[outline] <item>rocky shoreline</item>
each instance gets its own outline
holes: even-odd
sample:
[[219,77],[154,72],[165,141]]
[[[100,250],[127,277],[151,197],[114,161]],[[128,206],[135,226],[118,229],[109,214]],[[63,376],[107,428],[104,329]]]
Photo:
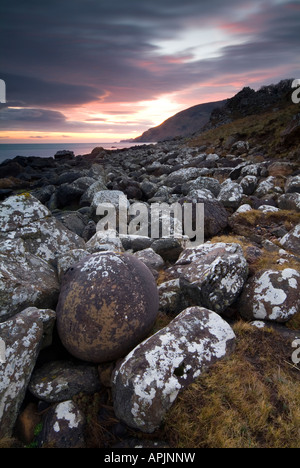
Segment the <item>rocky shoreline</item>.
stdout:
[[[180,140],[113,151],[95,148],[90,155],[76,156],[64,150],[53,158],[17,157],[0,165],[0,346],[0,440],[12,440],[16,446],[61,447],[171,447],[162,428],[169,411],[181,393],[218,362],[233,354],[238,341],[232,325],[240,321],[259,327],[272,327],[285,338],[287,349],[300,334],[300,228],[300,164],[296,160],[264,158],[246,140],[234,141],[225,153],[205,147],[190,147]],[[130,235],[119,237],[97,232],[97,204],[105,202],[117,203],[120,195],[126,195],[129,205],[138,202],[149,208],[152,203],[204,203],[204,244],[187,247],[183,239]],[[97,436],[93,435],[89,420],[96,421]],[[298,324],[291,328],[290,321]]]

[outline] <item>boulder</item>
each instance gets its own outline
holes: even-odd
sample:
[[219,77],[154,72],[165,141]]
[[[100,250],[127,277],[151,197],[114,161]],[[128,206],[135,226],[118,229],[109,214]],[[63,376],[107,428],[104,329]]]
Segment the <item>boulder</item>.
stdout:
[[8,198],[4,201],[0,203],[0,232],[2,236],[6,233],[29,225],[33,222],[43,219],[52,215],[48,208],[41,203],[34,197],[27,193],[18,195],[14,195]]
[[230,179],[228,179],[221,185],[221,189],[217,199],[222,203],[224,207],[229,208],[237,209],[241,202],[243,195],[243,190],[239,183],[234,182]]
[[27,251],[23,240],[19,239],[9,240],[0,240],[0,321],[7,320],[27,307],[34,306],[41,308],[46,308],[55,309],[58,300],[59,290],[59,285],[57,277],[56,270],[41,258]]
[[300,212],[300,193],[296,192],[292,192],[294,193],[287,193],[280,196],[278,200],[278,207],[283,210],[293,210],[299,212]]
[[247,176],[243,177],[240,183],[240,186],[242,187],[244,195],[252,195],[257,187],[258,181],[257,177],[253,175],[245,175]]
[[99,379],[97,367],[95,365],[81,364],[76,364],[70,361],[51,361],[38,368],[33,372],[28,388],[32,395],[41,400],[50,403],[58,402],[72,399],[72,397],[81,392],[90,394],[101,391],[101,385]]
[[132,255],[112,252],[101,252],[96,254],[88,255],[68,270],[63,278],[57,309],[57,329],[62,342],[66,349],[73,355],[82,360],[93,362],[107,362],[122,357],[148,335],[155,321],[158,311],[158,293],[156,284],[152,274],[145,264]]
[[195,190],[200,190],[204,189],[209,191],[216,197],[218,196],[221,189],[221,185],[216,179],[209,177],[200,176],[195,179],[195,180],[187,182],[182,185],[182,192],[185,196],[186,195]]
[[285,249],[299,256],[300,256],[300,224],[297,225],[297,226],[281,238],[280,243],[283,247]]
[[86,423],[86,419],[83,413],[71,399],[63,402],[58,403],[50,408],[45,415],[42,424],[42,430],[39,436],[39,447],[64,448],[85,448],[85,444],[84,431]]
[[295,192],[300,193],[300,175],[296,175],[298,176],[289,177],[286,182],[285,187],[285,193],[293,193]]
[[11,437],[18,413],[24,399],[27,387],[39,352],[44,342],[44,332],[48,336],[50,328],[54,327],[55,316],[55,312],[51,310],[39,310],[34,308],[30,308],[21,312],[11,319],[0,324],[0,337],[5,349],[4,357],[0,361],[0,439],[4,437]]
[[156,278],[158,275],[158,270],[162,268],[163,267],[165,262],[164,261],[162,257],[158,254],[150,247],[150,248],[135,252],[133,255],[144,263],[154,275]]
[[171,315],[175,316],[183,310],[188,307],[188,303],[183,294],[180,284],[179,278],[174,279],[166,281],[162,283],[158,286],[159,296],[159,308],[161,312]]
[[233,350],[235,339],[234,333],[230,326],[216,313],[201,307],[190,307],[181,312],[170,324],[140,344],[117,365],[112,377],[112,389],[114,409],[117,417],[131,427],[135,428],[147,433],[151,433],[160,427],[166,413],[174,402],[179,392],[188,386],[200,375],[217,361],[227,355]]
[[48,262],[52,262],[56,259],[58,255],[72,249],[85,247],[85,243],[83,239],[68,229],[53,216],[49,210],[30,194],[24,194],[10,197],[0,204],[0,224],[1,230],[0,237],[13,241],[19,239],[23,241],[26,251]]
[[300,272],[291,268],[287,268],[281,271],[273,270],[261,270],[248,281],[239,300],[239,309],[241,316],[249,320],[268,320],[282,323],[286,322],[300,310]]
[[206,307],[220,314],[235,301],[241,292],[248,275],[248,265],[240,245],[233,243],[212,243],[208,242],[194,248],[188,248],[183,251],[175,265],[174,269],[179,276],[180,280],[180,285],[191,304]]

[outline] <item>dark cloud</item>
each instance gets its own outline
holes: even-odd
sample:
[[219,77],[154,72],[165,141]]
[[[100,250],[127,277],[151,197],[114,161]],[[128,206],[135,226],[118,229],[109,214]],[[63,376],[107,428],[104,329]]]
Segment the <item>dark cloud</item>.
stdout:
[[71,83],[63,82],[50,81],[43,79],[21,75],[15,75],[3,73],[1,75],[6,82],[7,98],[11,105],[27,106],[27,105],[56,107],[58,106],[79,105],[100,99],[101,95],[101,89],[97,89],[96,87],[75,85]]
[[[0,42],[4,53],[1,60],[0,77],[7,82],[7,99],[20,106],[49,108],[54,109],[97,101],[101,110],[101,103],[130,102],[150,100],[164,93],[170,93],[207,82],[220,82],[228,76],[253,74],[262,75],[267,71],[277,79],[286,78],[297,74],[300,41],[299,28],[300,7],[297,1],[257,0],[251,1],[229,0],[154,0],[150,2],[138,0],[70,0],[43,2],[36,0],[2,0],[0,8],[1,27]],[[179,32],[186,31],[190,28],[208,31],[212,27],[230,26],[241,42],[229,46],[224,44],[217,57],[184,61],[184,54],[191,59],[199,43],[191,44],[188,50],[182,49],[171,54],[172,61],[161,55],[158,45],[161,40],[174,40]],[[52,126],[54,116],[44,111],[43,115]],[[7,117],[12,125],[12,114],[1,114]],[[70,127],[70,123],[64,122],[64,127]],[[250,31],[244,36],[240,31]],[[22,121],[16,117],[17,126]]]

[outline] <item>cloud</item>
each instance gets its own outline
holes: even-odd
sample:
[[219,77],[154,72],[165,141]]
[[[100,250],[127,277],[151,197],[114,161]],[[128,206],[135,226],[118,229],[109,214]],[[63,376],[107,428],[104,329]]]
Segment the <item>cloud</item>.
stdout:
[[[40,107],[43,111],[41,119],[35,119],[29,114],[13,114],[1,112],[1,124],[4,124],[3,115],[7,119],[5,126],[10,124],[17,127],[36,124],[35,130],[46,123],[56,128],[59,122],[66,128],[81,126],[82,132],[97,126],[103,129],[107,123],[100,121],[92,123],[89,119],[82,123],[66,120],[63,114],[59,115],[50,114],[49,109],[61,111],[67,106],[83,106],[89,103],[96,103],[101,113],[109,114],[108,110],[101,112],[101,105],[107,109],[111,102],[113,110],[112,114],[130,114],[130,106],[127,112],[116,110],[115,103],[134,103],[156,99],[162,95],[200,88],[213,92],[217,82],[225,87],[237,82],[248,86],[247,77],[256,85],[269,84],[263,81],[263,77],[270,77],[273,82],[296,75],[299,68],[298,58],[300,45],[299,26],[299,2],[286,0],[247,0],[243,2],[239,0],[153,0],[149,2],[138,0],[71,0],[44,2],[36,0],[15,0],[11,2],[1,2],[0,11],[3,26],[0,31],[0,43],[5,52],[1,60],[0,77],[6,80],[8,104],[33,109]],[[199,59],[202,44],[215,44],[216,52]],[[166,50],[159,44],[167,44],[170,50]],[[193,104],[198,104],[198,94]]]
[[64,114],[60,112],[46,109],[36,108],[4,108],[0,110],[0,126],[2,130],[17,131],[39,131],[92,133],[119,133],[117,132],[126,133],[128,130],[128,126],[135,126],[136,130],[143,128],[146,124],[150,125],[150,122],[109,122],[95,121],[94,123],[68,120]]

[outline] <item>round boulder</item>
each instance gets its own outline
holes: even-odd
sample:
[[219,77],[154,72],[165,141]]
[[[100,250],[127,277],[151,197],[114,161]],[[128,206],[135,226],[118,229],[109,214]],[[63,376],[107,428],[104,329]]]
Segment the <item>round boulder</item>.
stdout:
[[157,287],[153,275],[143,262],[132,255],[112,252],[102,252],[89,255],[74,265],[64,274],[57,310],[57,327],[60,338],[66,349],[74,356],[85,361],[101,363],[117,359],[125,355],[145,338],[150,331],[156,319],[159,303]]

